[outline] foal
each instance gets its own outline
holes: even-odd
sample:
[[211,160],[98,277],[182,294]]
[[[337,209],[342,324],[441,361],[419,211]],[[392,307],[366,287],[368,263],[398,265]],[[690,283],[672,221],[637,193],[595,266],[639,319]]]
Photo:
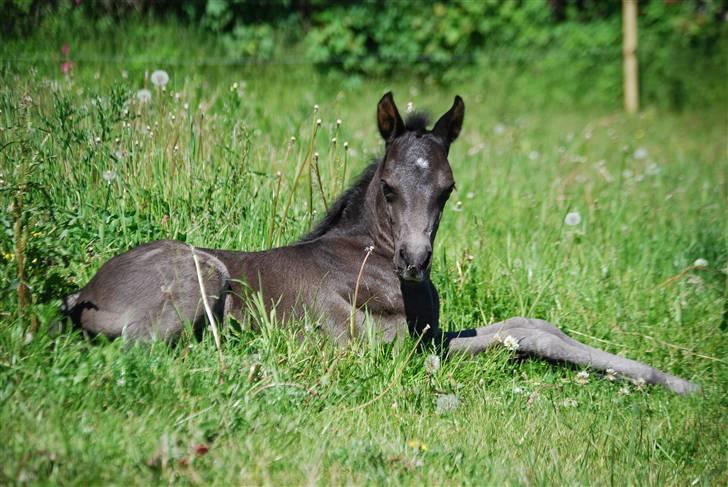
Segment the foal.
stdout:
[[489,326],[454,332],[442,332],[439,326],[439,302],[437,290],[429,278],[433,246],[442,212],[455,184],[448,158],[449,148],[461,131],[464,115],[464,102],[456,95],[453,106],[428,131],[425,118],[415,114],[404,123],[390,93],[385,94],[377,106],[377,125],[385,143],[385,157],[367,168],[356,183],[339,197],[323,220],[307,235],[292,245],[259,252],[245,252],[196,248],[178,241],[159,241],[140,246],[109,260],[82,290],[64,299],[64,312],[79,326],[90,333],[141,341],[156,338],[173,341],[189,321],[199,330],[204,326],[205,312],[200,300],[204,292],[208,307],[220,322],[229,314],[240,320],[251,293],[261,293],[268,307],[274,307],[285,319],[314,318],[331,338],[341,343],[371,332],[385,342],[409,335],[437,345],[445,354],[460,352],[475,355],[501,343],[507,337],[524,354],[616,373],[652,384],[661,384],[680,394],[699,390],[695,384],[643,364],[584,345],[541,319],[513,318]]

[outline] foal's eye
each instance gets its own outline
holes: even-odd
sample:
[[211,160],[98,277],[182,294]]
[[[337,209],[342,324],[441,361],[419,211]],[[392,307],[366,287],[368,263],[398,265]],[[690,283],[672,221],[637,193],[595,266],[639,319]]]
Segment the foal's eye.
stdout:
[[396,195],[396,193],[394,189],[388,184],[383,180],[381,181],[382,191],[383,193],[387,202],[391,202],[395,199]]

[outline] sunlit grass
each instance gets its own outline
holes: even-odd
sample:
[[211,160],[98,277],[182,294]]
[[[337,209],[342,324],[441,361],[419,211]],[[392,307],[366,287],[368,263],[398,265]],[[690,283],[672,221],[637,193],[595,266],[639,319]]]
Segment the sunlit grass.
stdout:
[[[3,287],[0,341],[0,475],[4,482],[67,483],[295,483],[646,484],[725,483],[726,326],[725,317],[727,249],[725,119],[723,112],[666,114],[647,109],[637,117],[601,112],[495,110],[476,83],[446,88],[410,80],[372,81],[349,89],[304,67],[243,67],[167,66],[170,81],[162,90],[144,75],[160,67],[78,63],[66,77],[55,63],[33,67],[20,63],[3,66],[0,93],[2,276]],[[84,284],[107,258],[138,244],[160,238],[182,239],[198,246],[255,250],[292,241],[309,229],[343,186],[383,150],[374,123],[375,102],[390,88],[400,106],[445,111],[457,92],[466,102],[466,126],[450,157],[458,187],[451,199],[436,243],[433,279],[439,287],[446,326],[457,330],[521,314],[547,319],[587,343],[646,362],[702,384],[704,395],[682,397],[550,364],[512,361],[506,349],[471,360],[453,359],[434,367],[426,354],[410,354],[414,341],[384,347],[364,342],[341,350],[311,331],[302,342],[250,305],[262,331],[225,330],[225,381],[220,385],[212,336],[199,343],[187,335],[175,349],[159,344],[125,350],[121,342],[92,344],[74,334],[49,335],[62,295]],[[22,259],[27,298],[21,311],[18,300],[18,259]],[[142,103],[136,95],[147,88],[152,98]]]

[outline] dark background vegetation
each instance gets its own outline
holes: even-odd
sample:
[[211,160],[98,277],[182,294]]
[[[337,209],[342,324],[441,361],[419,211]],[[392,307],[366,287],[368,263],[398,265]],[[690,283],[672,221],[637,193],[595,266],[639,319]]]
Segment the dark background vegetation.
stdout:
[[[184,2],[159,2],[147,0],[95,1],[0,0],[4,34],[17,40],[39,28],[58,35],[60,43],[66,33],[93,38],[115,35],[120,24],[147,22],[171,22],[213,41],[217,59],[232,63],[312,64],[332,75],[343,75],[347,82],[356,83],[370,76],[419,75],[443,84],[472,79],[511,85],[512,94],[537,104],[584,103],[615,107],[621,103],[621,2],[594,0],[454,0],[449,2],[430,0],[195,0]],[[639,2],[639,49],[641,96],[644,103],[674,109],[726,104],[726,62],[728,2],[715,0],[643,0]]]

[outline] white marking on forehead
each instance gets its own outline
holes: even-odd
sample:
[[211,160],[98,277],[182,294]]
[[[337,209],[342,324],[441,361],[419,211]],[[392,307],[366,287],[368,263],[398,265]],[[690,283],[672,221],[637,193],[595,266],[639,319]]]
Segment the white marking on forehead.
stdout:
[[427,169],[429,166],[429,161],[425,159],[422,157],[418,157],[415,162],[415,164],[419,167],[423,169]]

